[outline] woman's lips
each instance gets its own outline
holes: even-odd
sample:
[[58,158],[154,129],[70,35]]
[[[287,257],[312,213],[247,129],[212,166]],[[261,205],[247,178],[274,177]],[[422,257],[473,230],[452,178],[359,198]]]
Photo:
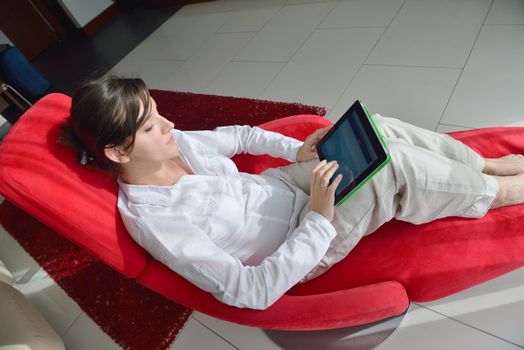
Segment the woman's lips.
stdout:
[[174,141],[173,135],[170,135],[169,139],[167,143],[168,144],[172,144]]

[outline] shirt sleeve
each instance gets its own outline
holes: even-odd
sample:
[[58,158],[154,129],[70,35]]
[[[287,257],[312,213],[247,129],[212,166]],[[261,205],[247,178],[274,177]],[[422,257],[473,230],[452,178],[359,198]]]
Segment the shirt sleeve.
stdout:
[[219,127],[212,131],[190,131],[186,133],[197,139],[211,149],[230,158],[235,154],[246,153],[257,155],[267,154],[278,158],[282,158],[294,162],[296,161],[296,155],[303,142],[290,137],[285,136],[279,133],[264,130],[258,127],[253,127],[247,126],[233,126]]
[[214,244],[201,229],[191,224],[189,220],[177,220],[175,225],[172,217],[159,218],[140,224],[143,235],[140,240],[141,244],[158,260],[200,288],[211,293],[219,300],[229,305],[244,308],[259,309],[263,310],[270,306],[317,265],[326,252],[336,233],[330,222],[317,212],[309,212],[287,240],[271,255],[267,257],[257,266],[244,266],[238,258],[232,256]]

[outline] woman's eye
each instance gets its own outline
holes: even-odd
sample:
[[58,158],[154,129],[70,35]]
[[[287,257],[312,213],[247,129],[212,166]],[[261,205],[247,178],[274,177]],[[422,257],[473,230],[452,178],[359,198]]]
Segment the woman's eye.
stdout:
[[145,132],[147,132],[151,131],[153,126],[148,127],[146,130],[145,128]]

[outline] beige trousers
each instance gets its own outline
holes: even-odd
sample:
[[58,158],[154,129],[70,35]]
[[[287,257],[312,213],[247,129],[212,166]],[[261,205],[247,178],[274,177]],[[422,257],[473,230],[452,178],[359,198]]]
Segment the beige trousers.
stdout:
[[[394,218],[416,224],[426,223],[440,218],[452,216],[475,218],[482,217],[491,206],[498,192],[498,184],[494,177],[486,175],[481,172],[484,166],[484,159],[470,148],[447,135],[437,133],[408,124],[396,119],[374,115],[373,118],[385,141],[390,152],[391,162],[340,206],[336,208],[335,217],[332,223],[338,233],[327,252],[318,265],[302,281],[308,280],[318,276],[349,254],[363,236],[373,233],[380,226]],[[305,192],[310,194],[310,177],[311,171],[318,161],[296,163],[280,169],[288,174],[294,184]],[[310,209],[308,204],[301,213],[301,219]]]

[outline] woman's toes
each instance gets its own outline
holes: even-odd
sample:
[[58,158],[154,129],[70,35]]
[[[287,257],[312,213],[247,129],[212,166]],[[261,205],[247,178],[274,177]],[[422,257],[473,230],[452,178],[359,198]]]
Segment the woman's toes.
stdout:
[[511,154],[496,158],[485,158],[485,167],[483,172],[490,175],[509,176],[524,173],[524,156],[520,154]]
[[524,158],[524,155],[520,154],[511,154],[500,157],[499,159],[514,160],[519,160],[523,158]]

